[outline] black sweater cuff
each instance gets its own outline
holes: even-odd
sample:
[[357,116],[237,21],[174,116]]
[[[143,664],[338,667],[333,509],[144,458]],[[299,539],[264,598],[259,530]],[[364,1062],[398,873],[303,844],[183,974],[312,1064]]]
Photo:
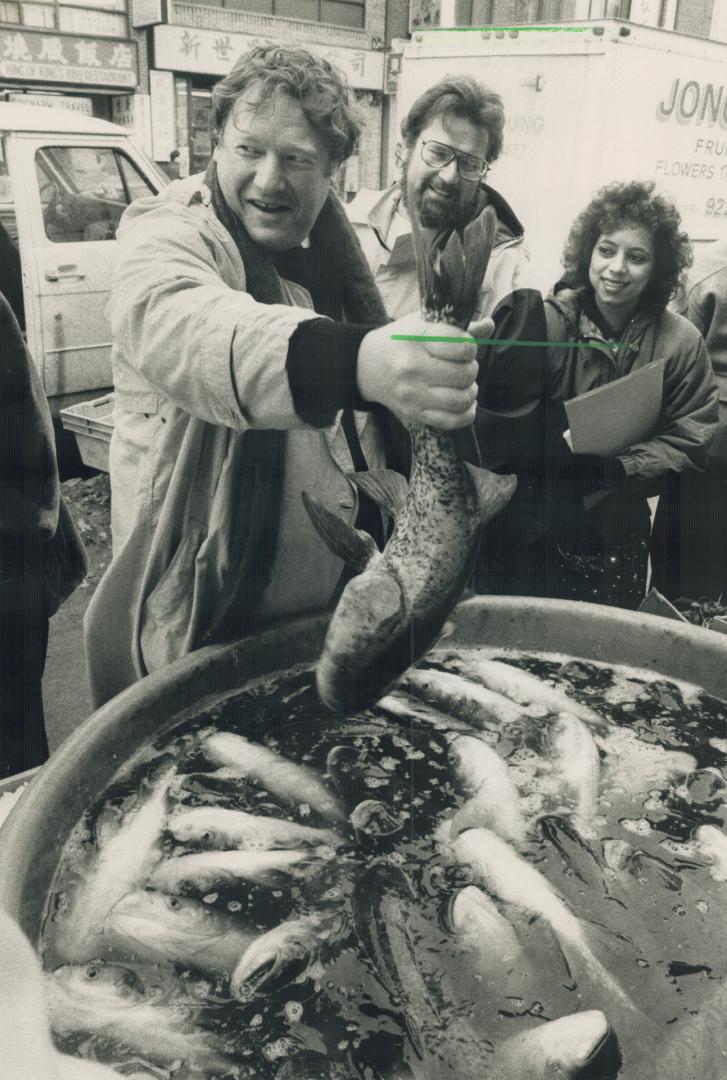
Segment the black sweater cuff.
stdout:
[[358,351],[362,340],[373,327],[335,322],[325,317],[302,322],[290,338],[286,363],[289,382],[295,409],[300,418],[316,427],[331,425],[338,410],[349,408],[368,410],[373,404],[364,400],[358,392],[356,382]]

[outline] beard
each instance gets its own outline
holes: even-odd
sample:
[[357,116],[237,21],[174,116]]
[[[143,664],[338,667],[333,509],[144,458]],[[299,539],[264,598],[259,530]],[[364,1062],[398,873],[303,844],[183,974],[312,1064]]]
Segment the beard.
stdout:
[[445,198],[438,198],[431,190],[428,183],[424,188],[414,191],[407,180],[402,186],[402,201],[409,214],[416,214],[423,228],[439,231],[450,231],[456,228],[461,230],[470,219],[472,208],[463,205],[460,193],[456,191]]

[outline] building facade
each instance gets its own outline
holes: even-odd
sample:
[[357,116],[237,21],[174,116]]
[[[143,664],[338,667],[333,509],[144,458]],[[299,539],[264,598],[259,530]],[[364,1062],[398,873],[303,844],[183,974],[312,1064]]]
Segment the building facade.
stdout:
[[727,41],[727,3],[723,0],[412,0],[410,27],[415,28],[442,26],[496,26],[505,27],[541,23],[554,23],[595,19],[613,18],[718,41]]
[[140,73],[137,43],[131,34],[125,0],[0,0],[0,95],[5,100],[50,105],[58,104],[107,119],[112,117],[114,95],[135,91],[139,85]]
[[142,92],[148,92],[148,113],[138,93],[117,104],[116,120],[136,127],[147,148],[157,162],[165,163],[174,149],[180,150],[180,174],[203,170],[212,150],[210,111],[212,85],[228,72],[240,54],[255,44],[265,41],[301,44],[325,57],[344,72],[353,88],[366,124],[358,152],[348,163],[338,180],[340,194],[350,194],[362,186],[377,186],[380,180],[387,17],[385,0],[221,0],[220,5],[182,0],[132,0],[130,16],[141,59]]

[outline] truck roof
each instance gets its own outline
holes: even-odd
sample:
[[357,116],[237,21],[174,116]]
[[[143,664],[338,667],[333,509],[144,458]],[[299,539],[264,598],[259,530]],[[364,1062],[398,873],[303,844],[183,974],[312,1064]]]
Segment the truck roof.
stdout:
[[0,131],[20,131],[39,133],[104,134],[129,135],[128,129],[101,119],[93,117],[68,109],[9,102],[0,102]]

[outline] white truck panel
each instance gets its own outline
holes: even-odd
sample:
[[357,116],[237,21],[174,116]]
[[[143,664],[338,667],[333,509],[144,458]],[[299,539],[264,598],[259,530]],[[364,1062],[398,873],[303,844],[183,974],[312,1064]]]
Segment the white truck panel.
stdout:
[[606,19],[589,24],[563,24],[557,31],[523,30],[516,34],[474,31],[422,31],[402,47],[404,56],[397,100],[398,122],[422,91],[449,72],[469,73],[503,95],[507,119],[503,151],[487,180],[509,200],[525,227],[536,284],[547,290],[559,276],[561,251],[571,222],[600,186],[614,180],[651,179],[677,202],[685,228],[695,245],[727,235],[727,45]]

